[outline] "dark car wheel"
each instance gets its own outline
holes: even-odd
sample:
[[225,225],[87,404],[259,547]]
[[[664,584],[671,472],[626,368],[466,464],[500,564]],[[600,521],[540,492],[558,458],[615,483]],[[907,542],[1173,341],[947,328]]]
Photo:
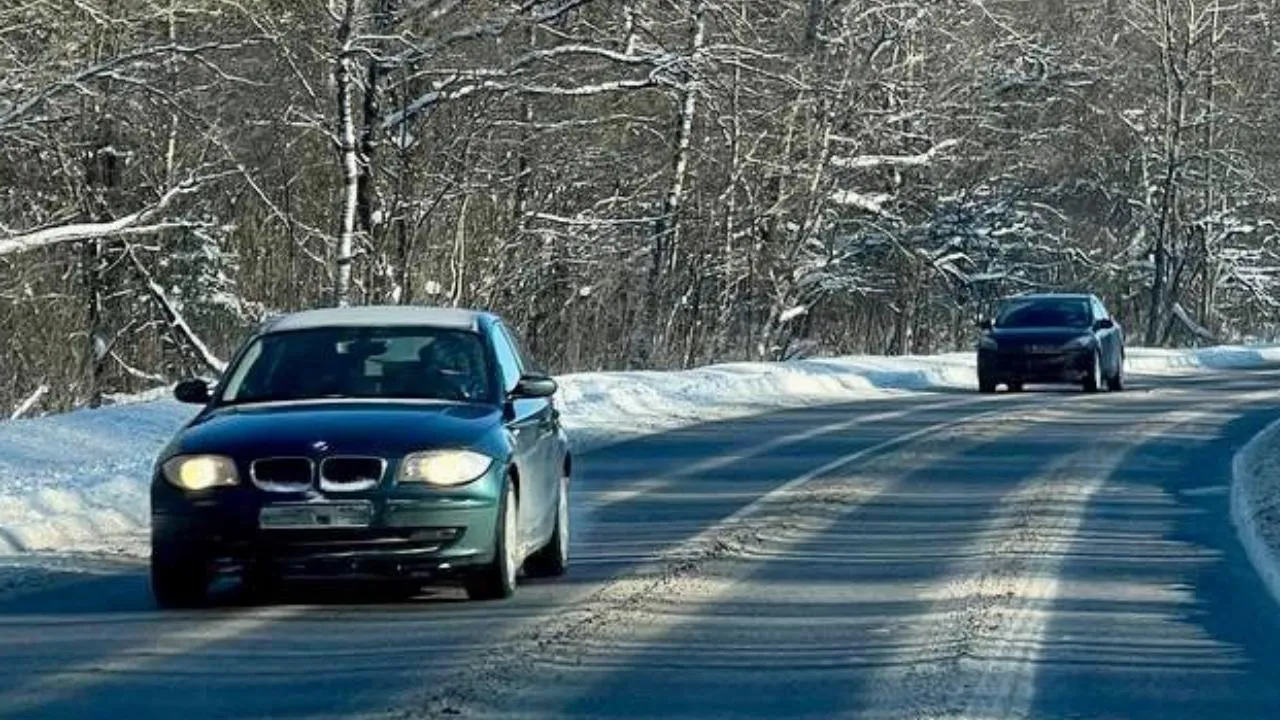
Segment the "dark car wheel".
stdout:
[[241,576],[242,589],[252,602],[265,602],[275,599],[281,592],[283,588],[282,578],[276,570],[268,565],[255,563],[246,567]]
[[1082,381],[1083,390],[1086,392],[1098,392],[1103,382],[1100,355],[1095,351],[1093,355],[1093,360],[1092,365]]
[[553,577],[565,574],[569,564],[569,548],[570,534],[568,501],[569,489],[569,478],[566,474],[560,479],[557,506],[556,524],[552,537],[546,545],[528,559],[525,564],[526,574],[532,577]]
[[202,605],[206,600],[212,576],[208,559],[197,551],[157,545],[153,547],[150,569],[150,577],[152,593],[157,605],[163,608],[190,608]]
[[493,560],[465,580],[465,588],[470,600],[492,600],[509,598],[514,594],[521,562],[519,556],[519,535],[517,501],[513,483],[507,482],[499,507],[498,522],[495,531],[495,548]]
[[979,392],[984,393],[993,393],[996,391],[997,383],[992,379],[979,376]]
[[1109,391],[1115,392],[1119,392],[1123,391],[1125,387],[1124,382],[1124,360],[1122,355],[1115,374],[1107,380],[1107,387]]
[[1007,385],[1010,392],[1018,393],[1023,392],[1025,388],[1023,382],[1011,382]]

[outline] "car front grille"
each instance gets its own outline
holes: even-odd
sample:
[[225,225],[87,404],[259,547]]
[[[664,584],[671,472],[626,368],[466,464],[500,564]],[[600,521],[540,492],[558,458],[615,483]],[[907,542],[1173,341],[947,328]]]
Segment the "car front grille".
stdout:
[[372,489],[380,483],[386,470],[386,460],[376,457],[336,456],[323,459],[320,468],[320,485],[322,490],[345,492],[352,492]]
[[263,458],[253,461],[250,467],[251,480],[259,488],[274,492],[295,492],[304,491],[313,485],[314,465],[310,459],[301,457],[281,457],[279,458]]
[[1059,354],[1063,352],[1061,345],[1031,344],[1023,347],[1026,353],[1039,355],[1052,354]]

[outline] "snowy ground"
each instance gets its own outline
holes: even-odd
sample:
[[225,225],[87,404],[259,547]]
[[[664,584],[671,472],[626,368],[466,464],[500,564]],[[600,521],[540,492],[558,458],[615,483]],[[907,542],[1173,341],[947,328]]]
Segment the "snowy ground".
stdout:
[[1233,479],[1231,493],[1232,520],[1251,561],[1275,598],[1280,603],[1280,420],[1268,426],[1235,455],[1233,466]]
[[[89,554],[95,557],[140,557],[146,552],[147,484],[153,457],[166,440],[195,411],[164,397],[163,390],[116,406],[34,419],[0,422],[0,556],[16,562],[49,553]],[[634,436],[709,420],[724,419],[790,407],[854,401],[893,394],[943,389],[970,390],[975,386],[972,352],[923,357],[854,357],[806,360],[774,364],[746,363],[726,364],[680,372],[583,373],[560,377],[563,418],[579,452]],[[1280,346],[1248,346],[1186,351],[1130,349],[1128,370],[1132,374],[1160,375],[1194,373],[1214,369],[1253,367],[1280,361]]]

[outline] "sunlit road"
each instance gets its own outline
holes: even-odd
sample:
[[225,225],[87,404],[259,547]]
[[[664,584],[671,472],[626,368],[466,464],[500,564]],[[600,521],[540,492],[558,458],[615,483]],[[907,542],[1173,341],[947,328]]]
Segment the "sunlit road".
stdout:
[[141,567],[95,577],[74,577],[0,600],[0,718],[452,717],[711,718],[1280,718],[1280,613],[1245,558],[1228,517],[1231,454],[1280,413],[1280,371],[1263,371],[1184,380],[1139,381],[1120,394],[1048,390],[1016,394],[940,393],[711,424],[615,446],[581,458],[573,491],[574,566],[562,581],[526,583],[511,602],[470,603],[447,587],[408,601],[367,587],[297,585],[269,604],[249,605],[230,586],[213,610],[161,613],[152,609]]

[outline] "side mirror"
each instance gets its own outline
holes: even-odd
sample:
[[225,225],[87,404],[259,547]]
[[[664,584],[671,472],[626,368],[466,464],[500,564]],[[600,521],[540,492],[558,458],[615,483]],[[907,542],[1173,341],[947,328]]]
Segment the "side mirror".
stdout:
[[988,330],[992,329],[993,325],[993,320],[990,318],[981,318],[975,323],[978,328],[984,330]]
[[181,381],[174,387],[174,397],[180,402],[192,404],[207,404],[211,399],[209,386],[204,380],[197,378]]
[[544,398],[550,397],[558,391],[558,385],[554,379],[549,376],[534,374],[526,374],[519,381],[509,396],[513,399],[521,399]]
[[1115,326],[1114,320],[1107,318],[1096,320],[1094,324],[1095,329],[1100,330],[1113,329]]

